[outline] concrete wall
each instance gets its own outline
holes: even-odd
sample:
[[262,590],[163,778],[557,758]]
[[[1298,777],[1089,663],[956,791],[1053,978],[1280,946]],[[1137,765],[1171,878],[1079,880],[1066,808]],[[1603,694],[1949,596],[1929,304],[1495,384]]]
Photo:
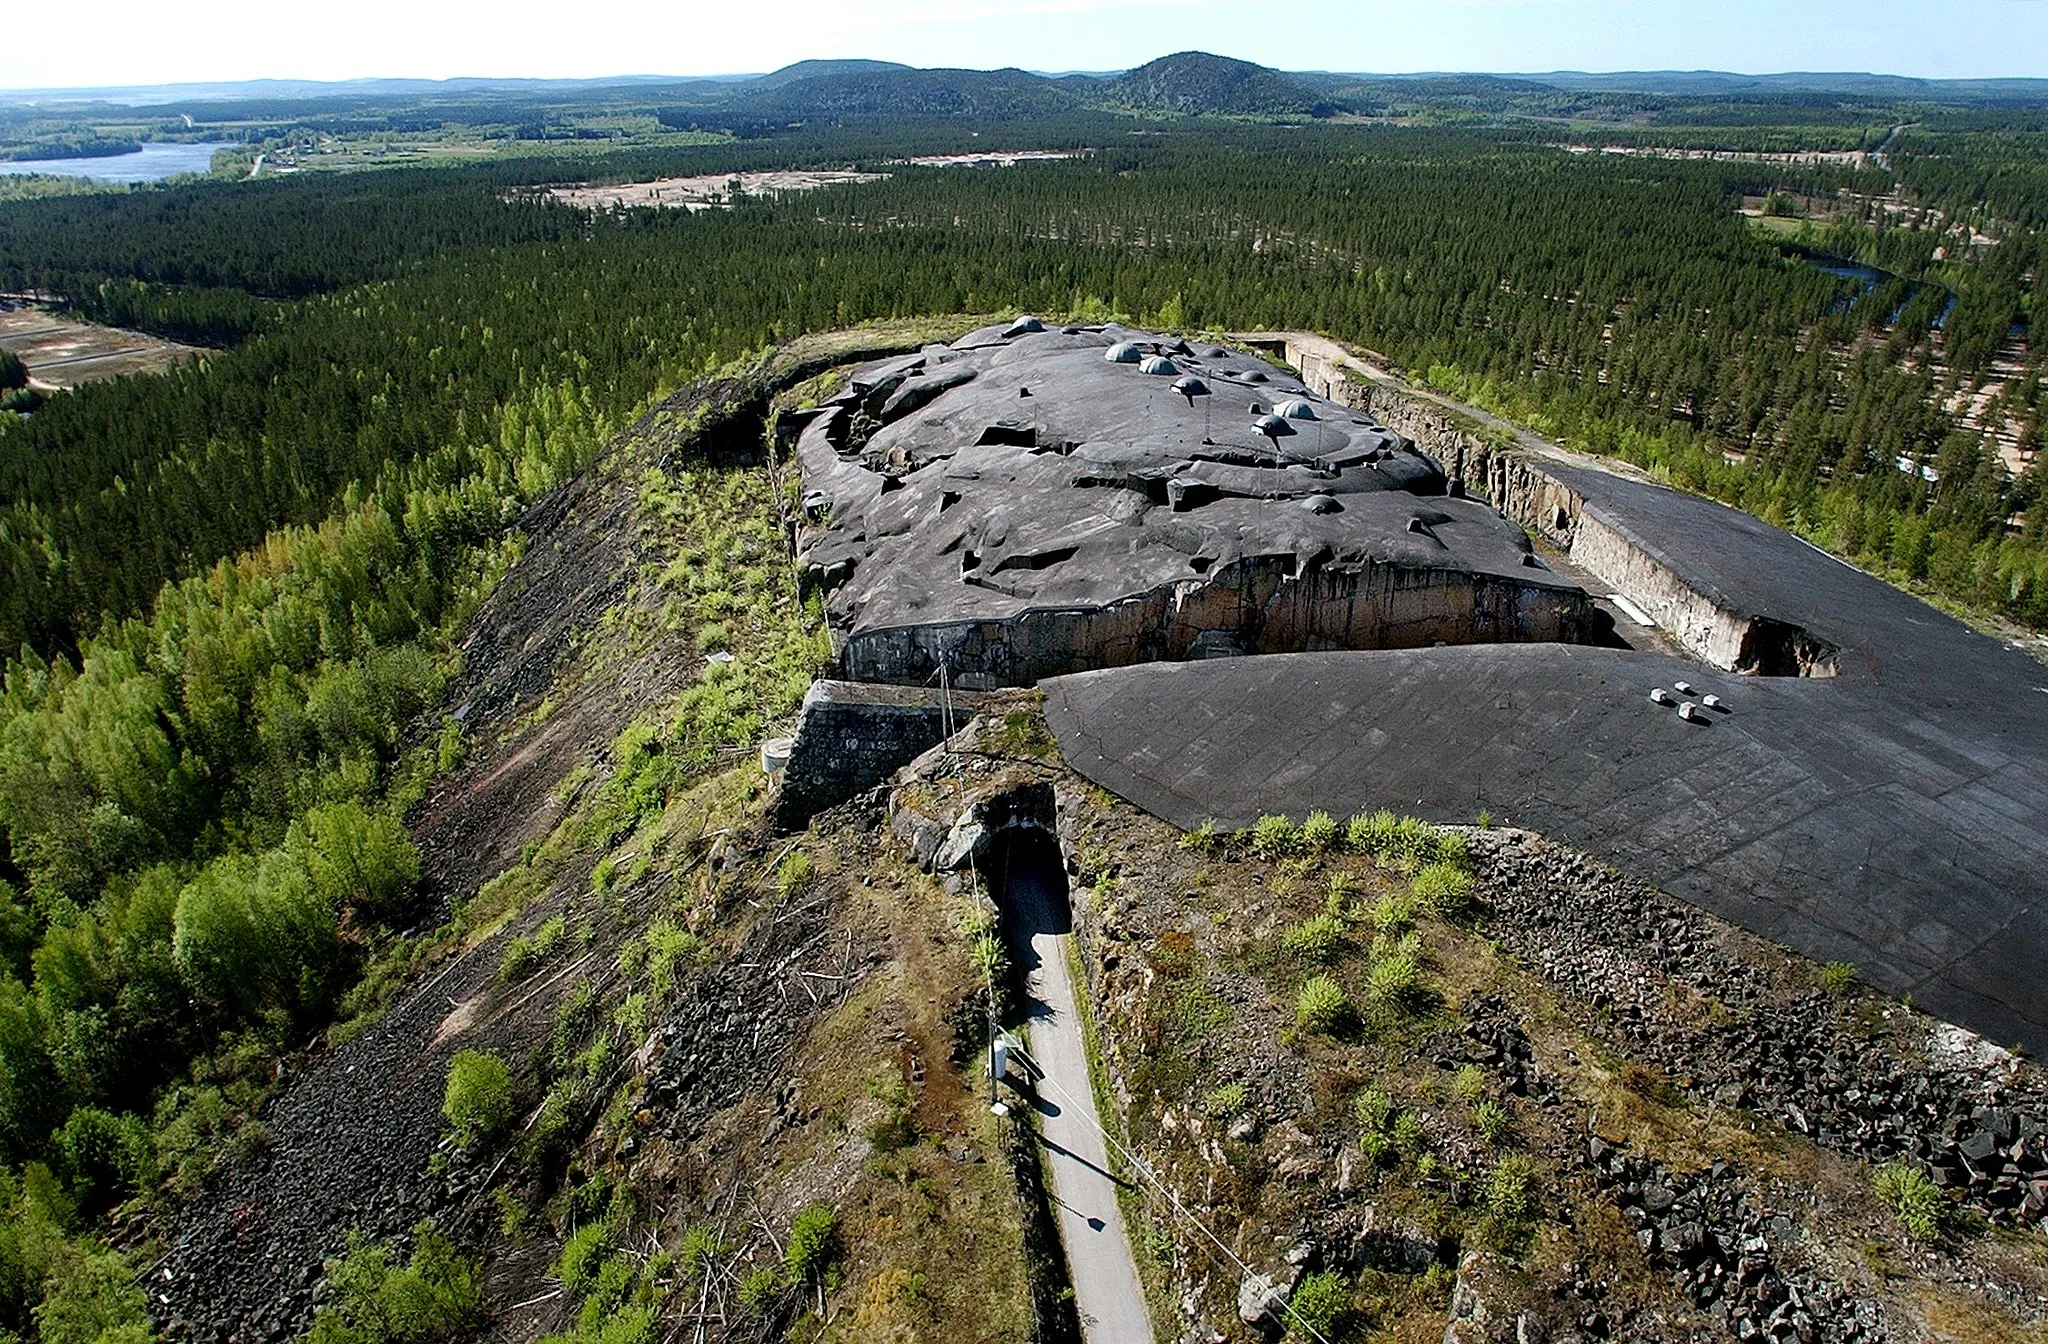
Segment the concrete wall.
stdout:
[[1588,504],[1578,492],[1543,469],[1543,463],[1431,405],[1354,374],[1325,352],[1288,341],[1279,343],[1283,356],[1318,394],[1359,409],[1409,438],[1440,463],[1456,490],[1483,497],[1507,517],[1568,553],[1570,560],[1634,603],[1696,656],[1723,669],[1767,675],[1834,676],[1838,651],[1799,627],[1724,606],[1664,563],[1651,547]]
[[1183,661],[1214,656],[1348,649],[1407,648],[1485,642],[1583,642],[1593,632],[1591,604],[1576,589],[1483,574],[1373,564],[1316,568],[1296,576],[1292,557],[1253,557],[1198,580],[1182,581],[1107,607],[1031,609],[1008,619],[886,628],[856,632],[839,649],[840,673],[853,681],[925,685],[933,680],[941,656],[964,687],[1029,686],[1046,677],[1152,661]]
[[[945,698],[937,688],[875,685],[823,680],[814,683],[807,694],[775,806],[776,823],[787,829],[801,828],[816,814],[886,781],[896,770],[945,739],[948,720]],[[977,696],[955,693],[951,724],[956,730],[972,719],[980,702]]]

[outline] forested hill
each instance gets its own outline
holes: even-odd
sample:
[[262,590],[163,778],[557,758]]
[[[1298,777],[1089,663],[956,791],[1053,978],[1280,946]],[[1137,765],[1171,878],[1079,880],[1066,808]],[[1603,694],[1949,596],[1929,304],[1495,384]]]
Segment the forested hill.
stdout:
[[1113,105],[1181,113],[1223,113],[1253,115],[1312,115],[1336,110],[1295,79],[1276,70],[1192,50],[1163,57],[1100,84],[1096,94]]
[[[1201,327],[1311,326],[1354,340],[1601,451],[1615,451],[1819,536],[1845,553],[2027,621],[2046,621],[2039,473],[2006,477],[1990,442],[1958,430],[1946,385],[1986,377],[2012,323],[2039,299],[2038,272],[2003,262],[1963,273],[1894,247],[1885,262],[1925,273],[1876,287],[1786,255],[1733,212],[1740,198],[1776,186],[1810,195],[1885,185],[1874,172],[1581,156],[1469,134],[1248,128],[1239,137],[1170,136],[1048,165],[994,173],[899,169],[886,181],[708,215],[639,212],[596,220],[550,207],[503,205],[508,231],[550,239],[412,262],[500,207],[468,178],[414,175],[398,207],[335,205],[338,238],[375,242],[406,220],[407,238],[375,263],[391,279],[302,304],[250,343],[165,379],[89,387],[0,432],[0,636],[60,650],[103,617],[144,611],[158,585],[258,542],[270,526],[323,518],[351,483],[367,486],[447,448],[471,454],[507,434],[502,409],[538,387],[571,389],[599,415],[621,417],[677,372],[801,330],[920,311],[1089,305]],[[302,227],[290,185],[188,197],[182,247],[224,277],[243,255],[288,254]],[[1888,247],[1925,231],[1858,231],[1845,223],[1840,246]],[[76,239],[69,206],[13,214]],[[284,204],[267,231],[257,202]],[[1940,343],[1944,368],[1917,357]]]
[[[1894,109],[1831,100],[1795,125],[1761,123],[1762,103],[1728,104],[1709,160],[1645,117],[1632,153],[1572,153],[1554,122],[1466,129],[1132,116],[977,125],[961,118],[790,130],[739,143],[461,168],[325,174],[14,203],[0,212],[0,280],[62,289],[82,307],[220,324],[237,342],[173,373],[92,384],[0,422],[0,646],[11,650],[0,692],[0,1335],[69,1340],[48,1322],[96,1321],[84,1339],[138,1339],[137,1267],[101,1240],[110,1209],[198,1189],[222,1152],[258,1152],[271,1061],[407,976],[418,861],[401,820],[434,774],[461,758],[465,727],[432,719],[458,663],[454,634],[520,551],[528,507],[598,459],[604,443],[670,390],[797,333],[915,314],[1025,310],[1186,330],[1310,327],[1379,351],[1421,379],[1543,431],[1781,522],[1848,559],[1952,602],[2048,629],[2048,508],[2039,458],[2048,130],[2020,115],[1933,111],[1894,137]],[[801,690],[818,650],[796,644],[691,685],[672,725],[635,727],[612,744],[613,788],[657,810],[679,766],[754,742]],[[854,164],[886,178],[704,211],[571,211],[532,189],[551,181]],[[773,524],[752,535],[712,532],[666,575],[744,631],[746,603],[771,600]],[[1002,169],[914,168],[909,155],[1001,147],[1074,149],[1075,157]],[[1870,145],[1872,120],[1892,167],[1849,155],[1806,163],[1741,152],[1759,140]],[[693,487],[656,471],[625,487],[679,517]],[[1457,99],[1603,97],[1463,81]],[[858,68],[805,73],[784,91],[873,79]]]

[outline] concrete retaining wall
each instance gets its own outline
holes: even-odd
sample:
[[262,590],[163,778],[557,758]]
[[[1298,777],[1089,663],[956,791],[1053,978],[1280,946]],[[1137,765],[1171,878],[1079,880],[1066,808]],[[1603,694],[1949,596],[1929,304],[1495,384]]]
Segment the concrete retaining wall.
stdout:
[[[886,781],[895,771],[945,739],[948,722],[946,700],[938,689],[819,680],[808,691],[775,807],[776,824],[787,829],[801,828],[816,814]],[[951,724],[957,730],[975,715],[980,697],[954,693]]]
[[1279,343],[1283,357],[1298,368],[1305,383],[1318,394],[1357,408],[1407,437],[1441,464],[1455,491],[1480,495],[1508,518],[1567,552],[1571,560],[1639,607],[1697,657],[1727,670],[1768,675],[1833,676],[1837,669],[1837,650],[1798,626],[1727,607],[1688,582],[1644,543],[1588,504],[1579,492],[1544,469],[1542,462],[1471,427],[1436,407],[1356,375],[1325,353],[1288,341]]

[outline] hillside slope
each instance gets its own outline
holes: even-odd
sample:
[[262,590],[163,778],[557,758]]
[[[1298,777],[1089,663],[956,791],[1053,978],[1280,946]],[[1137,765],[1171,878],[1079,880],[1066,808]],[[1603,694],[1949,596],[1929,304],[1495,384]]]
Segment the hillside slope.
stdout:
[[[1023,1341],[1059,1313],[1036,1226],[1035,1168],[973,1098],[976,976],[960,923],[971,910],[914,870],[873,863],[864,822],[825,826],[798,845],[770,834],[752,742],[801,692],[817,647],[781,552],[781,497],[764,456],[772,396],[841,357],[828,340],[785,351],[745,375],[696,383],[646,418],[585,475],[528,513],[526,553],[470,624],[450,709],[471,725],[474,749],[409,819],[423,857],[423,887],[449,918],[384,1012],[369,1011],[300,1063],[261,1117],[262,1141],[183,1212],[151,1279],[151,1312],[171,1340],[280,1339],[348,1309],[368,1256],[407,1257],[445,1233],[476,1282],[489,1338],[526,1341],[554,1332],[616,1344],[653,1344],[678,1319],[718,1317],[717,1339],[779,1338],[830,1287],[841,1336],[971,1323],[977,1338]],[[443,1114],[452,1065],[473,1051],[503,1062],[509,1083],[501,1121],[461,1142]],[[789,1271],[784,1247],[801,1215],[831,1225],[814,1263]],[[916,347],[919,332],[842,337],[848,359]],[[990,1273],[967,1283],[944,1272],[962,1252]]]

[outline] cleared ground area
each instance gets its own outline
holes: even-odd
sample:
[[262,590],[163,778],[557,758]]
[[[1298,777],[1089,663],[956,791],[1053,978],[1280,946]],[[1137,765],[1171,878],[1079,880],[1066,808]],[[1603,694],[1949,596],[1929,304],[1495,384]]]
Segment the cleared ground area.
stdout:
[[776,171],[733,174],[709,174],[612,185],[579,185],[554,188],[547,193],[555,199],[582,209],[661,207],[700,210],[729,207],[734,192],[747,196],[762,196],[810,190],[843,183],[879,180],[887,175],[847,171],[819,170],[815,171]]
[[198,353],[197,349],[138,332],[95,325],[60,317],[34,305],[0,304],[0,348],[12,353],[28,367],[33,383],[51,390],[69,389],[83,383],[130,374],[158,372]]

